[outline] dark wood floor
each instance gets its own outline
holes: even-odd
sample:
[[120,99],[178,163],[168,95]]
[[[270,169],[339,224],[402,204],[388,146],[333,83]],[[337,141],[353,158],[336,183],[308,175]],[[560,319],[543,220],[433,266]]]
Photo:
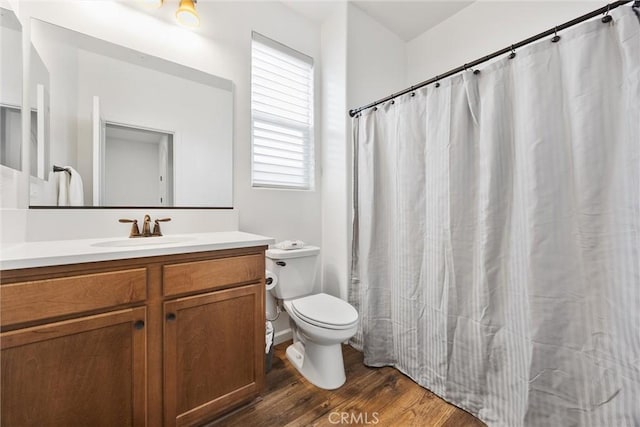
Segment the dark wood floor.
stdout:
[[338,390],[330,391],[320,389],[312,385],[298,373],[286,358],[285,351],[290,342],[275,346],[272,369],[267,375],[266,388],[260,400],[216,422],[210,426],[267,427],[274,426],[329,426],[342,425],[409,426],[432,427],[484,426],[484,424],[468,413],[444,401],[434,394],[418,385],[397,370],[389,367],[379,368],[368,368],[363,363],[363,355],[349,346],[343,346],[347,383]]

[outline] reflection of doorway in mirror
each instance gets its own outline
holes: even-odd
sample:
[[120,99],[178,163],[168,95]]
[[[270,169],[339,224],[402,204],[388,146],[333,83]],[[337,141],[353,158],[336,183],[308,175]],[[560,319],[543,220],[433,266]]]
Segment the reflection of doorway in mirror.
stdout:
[[[22,170],[21,161],[22,156],[21,149],[22,143],[21,106],[0,105],[0,164],[16,170]],[[32,153],[37,153],[38,117],[37,111],[31,110],[31,133],[30,137]],[[36,176],[37,156],[33,155],[31,161],[31,171],[32,175]]]
[[22,133],[21,128],[21,108],[19,107],[0,105],[0,164],[16,170],[21,170],[21,138]]
[[104,191],[101,199],[103,206],[173,206],[173,133],[169,132],[147,129],[130,125],[126,125],[104,122],[104,154],[102,164],[104,181],[101,187]]

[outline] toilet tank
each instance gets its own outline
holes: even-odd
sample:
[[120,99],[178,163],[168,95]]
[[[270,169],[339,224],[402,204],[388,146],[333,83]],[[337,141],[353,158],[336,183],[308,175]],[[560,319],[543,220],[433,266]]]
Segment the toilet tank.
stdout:
[[271,271],[277,276],[278,280],[276,285],[271,291],[276,297],[284,300],[301,297],[312,293],[318,264],[318,256],[321,248],[311,246],[307,246],[300,249],[287,250],[277,249],[268,249],[266,252],[266,269]]

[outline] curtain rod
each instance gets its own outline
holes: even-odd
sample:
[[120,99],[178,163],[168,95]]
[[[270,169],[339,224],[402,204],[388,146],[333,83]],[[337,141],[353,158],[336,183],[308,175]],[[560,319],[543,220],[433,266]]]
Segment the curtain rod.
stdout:
[[[362,111],[398,97],[430,84],[458,73],[507,53],[511,53],[510,58],[515,57],[515,49],[519,48],[548,36],[553,35],[555,36],[550,40],[555,43],[561,39],[557,32],[565,29],[604,13],[602,22],[607,23],[612,20],[609,11],[632,1],[633,0],[620,0],[612,3],[548,30],[492,53],[476,60],[453,69],[398,92],[361,107],[349,110],[349,114],[352,118],[358,113]],[[640,0],[635,0],[633,7],[640,7]],[[479,69],[473,72],[479,74]]]

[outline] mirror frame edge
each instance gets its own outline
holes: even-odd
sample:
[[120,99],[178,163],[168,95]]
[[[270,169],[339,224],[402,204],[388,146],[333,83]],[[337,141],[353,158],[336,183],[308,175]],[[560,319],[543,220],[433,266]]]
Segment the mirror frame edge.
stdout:
[[30,21],[21,10],[22,3],[18,3],[18,10],[12,9],[16,15],[22,27],[22,90],[21,121],[21,130],[22,134],[21,145],[21,172],[18,179],[18,209],[28,209],[30,201],[31,151],[30,146],[31,120],[30,105],[30,83],[31,69],[30,65],[31,41],[31,32]]

